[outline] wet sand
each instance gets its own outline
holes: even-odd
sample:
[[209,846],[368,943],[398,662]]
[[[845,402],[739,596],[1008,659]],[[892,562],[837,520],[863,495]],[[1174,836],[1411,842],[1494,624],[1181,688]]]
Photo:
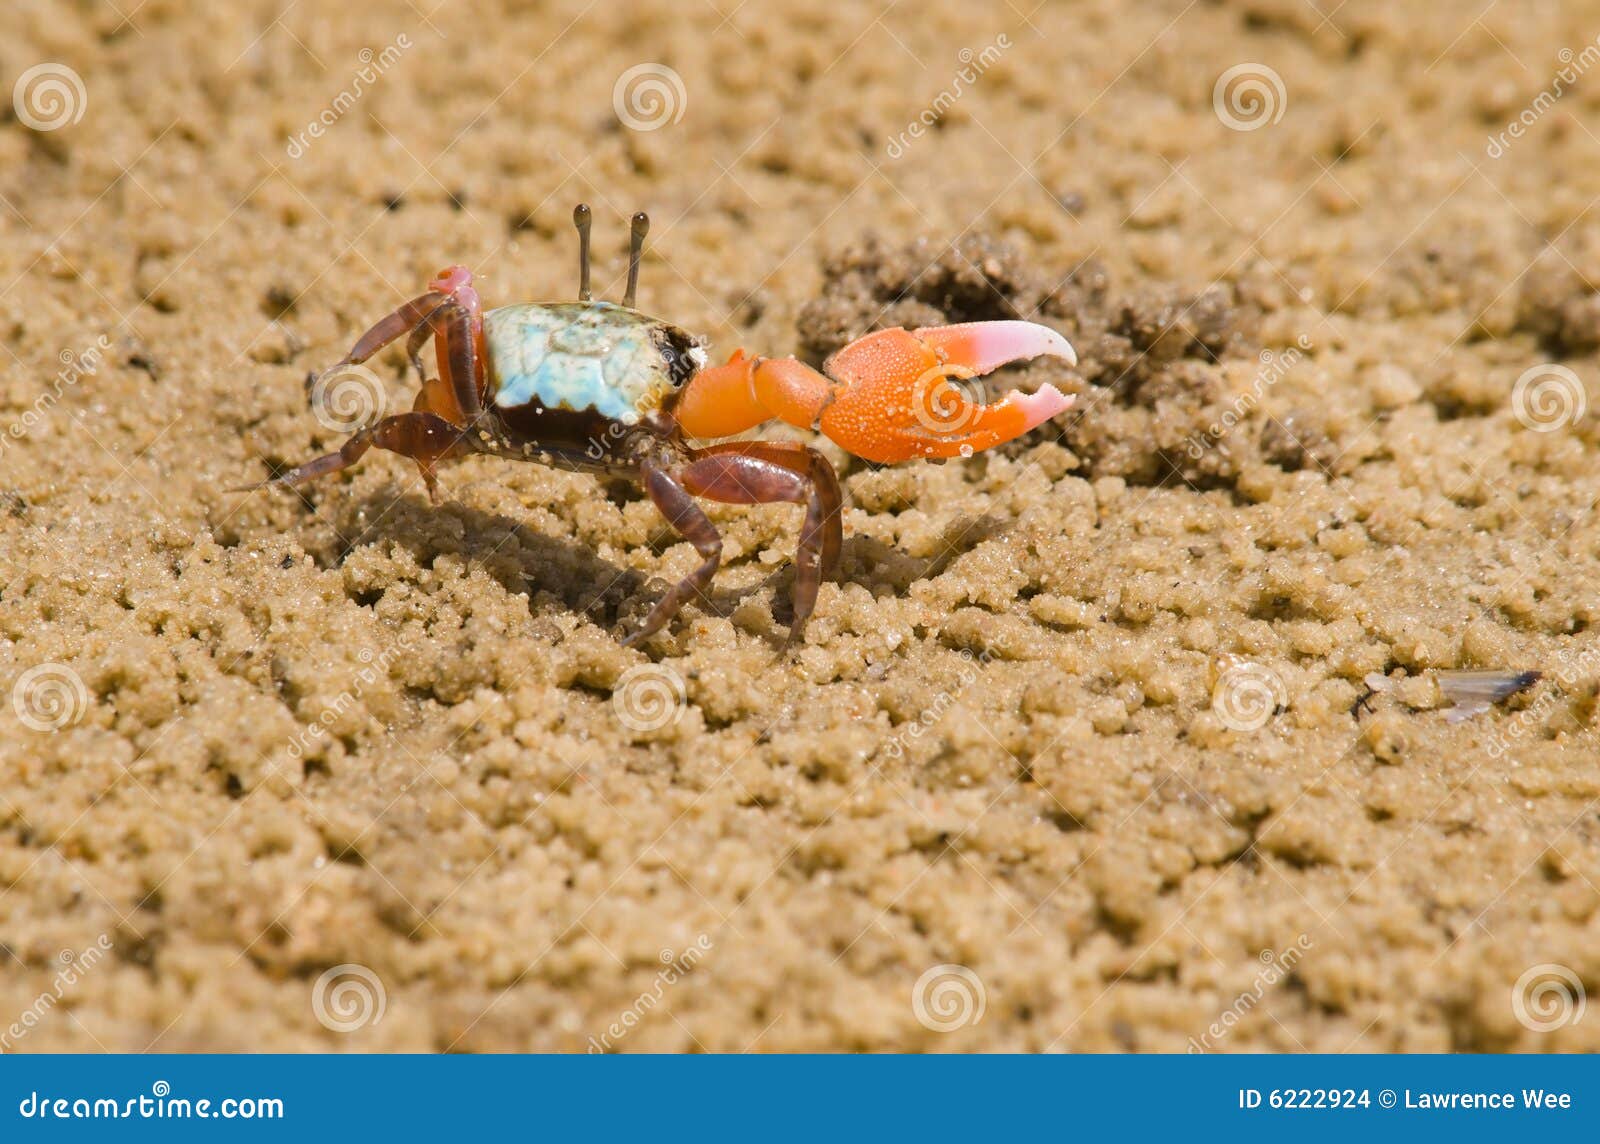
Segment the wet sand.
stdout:
[[[131,14],[59,4],[0,14],[5,87],[42,62],[63,103],[20,104],[0,132],[0,820],[0,1048],[7,1050],[1564,1050],[1600,1048],[1600,1022],[1574,1002],[1600,986],[1600,767],[1596,763],[1600,196],[1600,8],[1303,3],[831,6],[638,3],[622,18],[587,3],[296,6],[147,2]],[[447,469],[433,508],[412,465],[382,453],[297,495],[228,493],[342,441],[311,407],[307,379],[447,262],[471,265],[489,305],[574,295],[574,202],[595,204],[596,290],[620,297],[629,212],[652,212],[641,305],[732,349],[820,357],[871,327],[1027,316],[1069,336],[1081,363],[1035,362],[1003,380],[1078,393],[1075,411],[1022,440],[967,461],[876,469],[823,441],[847,492],[845,556],[799,648],[785,649],[799,509],[711,507],[726,553],[711,594],[639,651],[617,642],[697,559],[634,488],[480,458]],[[1466,667],[1542,671],[1534,687],[1470,720],[1448,722],[1437,673]],[[371,362],[389,410],[410,407],[398,346]]]

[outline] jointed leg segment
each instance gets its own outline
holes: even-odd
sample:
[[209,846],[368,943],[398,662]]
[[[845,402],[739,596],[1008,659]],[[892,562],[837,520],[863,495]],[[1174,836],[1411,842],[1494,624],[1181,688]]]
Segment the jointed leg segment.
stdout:
[[691,498],[695,495],[728,504],[795,503],[807,506],[796,554],[791,640],[798,638],[814,608],[822,579],[836,569],[842,549],[842,494],[832,466],[820,453],[798,443],[735,442],[695,452],[686,463],[669,471],[654,466],[645,468],[645,487],[662,513],[707,559],[656,604],[640,630],[624,642],[633,645],[662,628],[690,596],[708,586],[720,559],[721,543],[713,525]]
[[276,477],[249,487],[256,488],[271,486],[297,487],[315,479],[349,467],[358,462],[371,447],[375,446],[409,457],[417,462],[433,503],[438,504],[439,498],[435,469],[438,462],[455,454],[463,438],[462,430],[432,412],[413,411],[387,417],[355,433],[335,452],[314,459]]

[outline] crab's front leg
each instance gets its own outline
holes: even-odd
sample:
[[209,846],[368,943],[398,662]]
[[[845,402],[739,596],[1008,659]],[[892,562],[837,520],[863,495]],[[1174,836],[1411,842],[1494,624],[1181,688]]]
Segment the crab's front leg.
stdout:
[[648,495],[670,524],[695,547],[703,559],[696,569],[673,586],[649,613],[640,629],[622,642],[632,647],[662,629],[688,599],[705,592],[720,562],[722,542],[716,528],[692,498],[699,497],[730,504],[793,503],[806,506],[797,552],[790,641],[797,640],[814,608],[822,580],[837,568],[842,550],[842,498],[837,476],[825,456],[797,442],[733,442],[691,452],[682,464],[666,467],[647,462],[640,473]]
[[1012,390],[997,402],[982,403],[980,391],[968,381],[1008,363],[1048,354],[1076,364],[1076,356],[1066,339],[1046,326],[1022,321],[997,321],[908,330],[897,328],[878,331],[848,344],[827,360],[822,374],[795,360],[749,357],[738,351],[727,363],[700,371],[683,391],[675,412],[683,431],[697,437],[727,437],[772,418],[819,430],[851,453],[877,463],[968,455],[1013,439],[1069,408],[1074,400],[1047,383],[1031,395]]

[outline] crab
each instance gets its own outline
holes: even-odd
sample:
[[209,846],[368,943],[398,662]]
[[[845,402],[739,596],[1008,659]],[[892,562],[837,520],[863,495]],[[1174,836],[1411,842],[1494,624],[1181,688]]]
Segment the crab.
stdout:
[[[894,327],[869,333],[836,351],[818,371],[794,358],[753,357],[738,349],[723,365],[709,365],[704,340],[636,309],[639,265],[649,222],[643,211],[632,216],[627,287],[621,305],[593,299],[590,283],[590,208],[581,203],[573,213],[581,244],[579,301],[519,304],[484,310],[468,269],[457,265],[441,270],[422,293],[372,325],[331,372],[356,367],[401,338],[422,386],[411,411],[384,417],[356,432],[338,449],[246,489],[298,486],[354,465],[374,445],[416,461],[433,504],[439,503],[437,465],[477,453],[537,462],[564,469],[636,480],[669,524],[698,551],[700,564],[663,594],[624,645],[636,645],[662,630],[688,600],[706,591],[721,561],[722,537],[695,498],[734,504],[789,502],[806,506],[795,558],[790,641],[797,640],[814,609],[821,582],[837,568],[842,547],[842,493],[834,467],[822,453],[800,442],[740,440],[697,446],[690,441],[732,437],[773,419],[820,432],[856,457],[879,463],[966,456],[1016,438],[1069,408],[1073,399],[1047,383],[1030,395],[1013,390],[997,402],[977,403],[962,391],[971,379],[1014,361],[1049,355],[1077,364],[1069,341],[1048,327],[1025,321],[992,321],[908,330]],[[419,356],[430,336],[435,344],[438,375],[427,378]]]

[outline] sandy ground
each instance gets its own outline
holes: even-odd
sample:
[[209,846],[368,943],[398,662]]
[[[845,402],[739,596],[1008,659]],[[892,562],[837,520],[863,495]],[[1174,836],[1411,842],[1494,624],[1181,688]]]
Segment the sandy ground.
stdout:
[[[0,130],[0,914],[0,1049],[1572,1050],[1600,1048],[1600,899],[1597,737],[1600,376],[1600,5],[1221,3],[742,3],[502,3],[20,0],[0,12],[0,79],[17,93]],[[473,459],[444,473],[446,504],[431,508],[412,466],[384,454],[299,496],[226,492],[338,443],[310,407],[305,379],[448,260],[474,266],[490,303],[571,297],[577,200],[596,204],[597,286],[617,297],[629,210],[654,214],[642,303],[728,349],[818,355],[875,325],[1025,315],[1066,332],[1083,360],[1016,371],[1081,393],[1077,411],[1025,440],[966,462],[875,469],[827,446],[848,492],[845,558],[800,648],[784,650],[798,510],[715,508],[728,558],[711,595],[640,652],[616,642],[696,559],[635,491],[530,466]],[[1541,670],[1536,687],[1473,719],[1447,722],[1436,672],[1457,667]],[[393,409],[411,401],[397,348],[373,362]]]

